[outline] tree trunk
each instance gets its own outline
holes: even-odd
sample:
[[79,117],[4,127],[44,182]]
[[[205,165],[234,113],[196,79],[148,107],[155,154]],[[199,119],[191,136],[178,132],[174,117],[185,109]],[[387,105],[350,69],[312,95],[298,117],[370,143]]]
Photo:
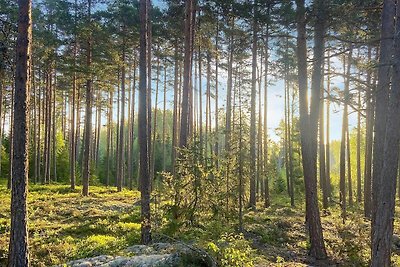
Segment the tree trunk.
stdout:
[[107,140],[106,159],[106,186],[109,186],[110,184],[110,174],[111,162],[110,151],[110,147],[112,140],[111,136],[112,128],[112,119],[113,99],[113,93],[114,92],[110,91],[109,96],[108,114],[107,129]]
[[[367,219],[371,217],[371,190],[372,160],[373,136],[374,113],[373,102],[373,94],[372,96],[373,91],[371,87],[372,86],[371,79],[371,70],[369,69],[367,73],[367,80],[366,82],[369,87],[366,91],[366,125],[365,150],[364,189],[364,215]],[[372,50],[370,46],[368,48],[368,61],[371,62],[371,56]]]
[[28,145],[29,101],[29,93],[31,46],[31,34],[32,30],[31,13],[31,0],[19,0],[18,3],[19,8],[17,45],[16,50],[15,92],[13,113],[14,115],[13,134],[14,132],[13,145],[13,159],[12,172],[11,211],[11,222],[8,267],[29,267],[27,207],[28,181]]
[[303,169],[305,182],[306,202],[306,219],[309,231],[310,239],[310,255],[319,259],[323,259],[327,257],[325,248],[318,204],[317,191],[317,173],[316,169],[317,133],[319,110],[322,66],[324,51],[325,18],[323,1],[319,0],[315,0],[316,10],[318,15],[315,27],[315,31],[314,64],[312,77],[311,98],[311,103],[310,114],[308,114],[307,91],[307,56],[306,33],[305,7],[304,0],[296,0],[297,12],[296,10],[297,24],[297,48],[298,70],[299,93],[300,103],[300,125],[302,153]]
[[389,98],[390,80],[392,53],[394,26],[394,20],[396,8],[395,4],[395,0],[385,0],[383,5],[381,25],[380,52],[378,74],[378,83],[375,95],[375,112],[373,154],[372,197],[372,236],[375,236],[375,220],[380,218],[376,217],[380,189],[382,185],[381,183],[382,177],[381,177],[383,162],[385,140],[385,136]]
[[149,244],[151,240],[150,202],[150,177],[148,161],[149,157],[148,152],[148,132],[149,123],[147,113],[150,108],[147,105],[147,90],[151,90],[147,86],[147,59],[149,35],[149,31],[148,10],[149,0],[140,0],[139,8],[140,10],[140,56],[139,69],[140,73],[139,92],[138,126],[139,149],[140,151],[140,165],[139,169],[140,175],[141,207],[141,244]]
[[[135,95],[136,89],[136,52],[135,54],[134,63],[134,67],[132,91],[132,97],[131,116],[131,134],[130,139],[131,137],[130,148],[131,158],[132,160],[128,162],[129,166],[129,174],[130,172],[129,179],[129,187],[132,191],[133,187],[133,164],[135,159],[134,150],[135,130],[135,109],[136,93]],[[138,181],[135,182],[138,184]]]
[[75,67],[76,69],[77,46],[76,28],[77,18],[77,0],[75,0],[74,9],[75,7],[75,12],[74,29],[75,33],[74,38],[74,53],[73,51],[74,59],[74,66],[72,86],[72,100],[70,106],[70,137],[69,135],[70,141],[70,153],[69,157],[70,161],[70,183],[71,189],[75,190],[76,178],[75,172],[76,154],[76,146],[75,141],[76,143],[75,132],[75,122],[76,122],[75,118],[76,110],[75,112],[76,104],[76,91],[77,81],[76,72]]
[[163,114],[162,133],[162,171],[165,172],[166,170],[166,141],[166,106],[167,98],[166,99],[167,92],[167,67],[165,64],[164,69],[164,82],[163,101]]
[[[250,170],[256,170],[256,152],[255,148],[256,144],[256,109],[256,87],[257,55],[257,25],[256,21],[257,15],[257,0],[255,0],[253,8],[253,22],[252,29],[253,33],[252,42],[252,68],[251,97],[251,101],[250,106],[251,104],[250,127]],[[251,171],[250,184],[250,196],[249,203],[250,207],[254,210],[256,209],[256,182],[255,171]]]
[[361,204],[362,199],[361,178],[361,107],[362,109],[361,102],[361,91],[359,91],[358,94],[358,103],[357,122],[357,202]]
[[326,181],[327,183],[326,174],[326,168],[325,164],[326,162],[325,155],[326,157],[325,146],[325,122],[324,117],[325,119],[324,109],[325,99],[324,86],[321,86],[321,92],[320,109],[319,136],[319,163],[320,183],[322,190],[322,196],[323,208],[326,209],[328,208],[328,199],[327,188]]
[[219,145],[218,138],[219,133],[219,129],[218,125],[219,121],[218,98],[218,78],[219,72],[218,74],[219,66],[219,24],[218,26],[219,21],[217,17],[216,37],[214,38],[216,39],[215,44],[216,49],[215,54],[216,52],[215,63],[215,113],[215,140],[214,151],[216,162],[216,166],[218,169],[218,163]]
[[[378,70],[378,89],[376,96],[377,105],[375,126],[380,125],[379,119],[383,119],[387,120],[386,127],[383,131],[384,136],[375,136],[375,144],[383,140],[384,144],[383,155],[377,154],[379,151],[374,150],[374,162],[376,156],[381,162],[377,169],[374,164],[373,213],[375,216],[372,235],[372,250],[371,267],[387,267],[391,265],[391,253],[393,230],[395,203],[396,179],[398,171],[399,153],[400,123],[398,116],[400,112],[400,36],[397,34],[400,29],[400,1],[397,0],[396,23],[396,35],[394,35],[394,50],[392,80],[392,87],[389,98],[390,83],[387,87],[381,87],[390,81],[390,76],[386,76],[388,73],[381,73],[382,69],[386,69],[391,73],[387,68],[389,61],[381,61],[386,59],[390,60],[392,47],[391,43],[393,39],[381,39],[380,66]],[[393,15],[395,1],[384,1],[382,16],[382,28],[381,37],[391,37],[393,33]],[[380,89],[386,91],[388,97],[382,99]],[[385,108],[385,114],[380,114],[381,110],[377,107]],[[389,41],[387,48],[382,42]],[[375,187],[377,182],[380,187]],[[375,173],[379,167],[379,173]],[[376,129],[376,134],[378,134],[378,129]],[[385,51],[386,48],[390,49]]]
[[346,136],[347,152],[347,164],[348,182],[348,190],[349,202],[349,206],[352,206],[353,204],[353,187],[352,183],[351,164],[351,155],[350,146],[349,127],[347,126]]
[[157,123],[157,114],[158,102],[159,86],[160,66],[160,60],[158,56],[157,58],[157,62],[156,81],[156,89],[155,104],[154,111],[153,126],[153,130],[151,156],[151,162],[150,166],[151,166],[150,172],[150,176],[153,182],[155,179],[155,155],[156,143]]
[[[90,150],[91,146],[92,126],[92,78],[90,74],[86,82],[86,100],[85,123],[84,143],[83,166],[82,183],[83,187],[82,192],[83,196],[89,196],[89,188],[90,166]],[[92,40],[90,35],[87,41],[87,53],[86,58],[87,62],[86,63],[88,68],[91,69],[92,57]],[[91,25],[91,0],[88,0],[88,21]]]
[[[267,208],[270,206],[269,189],[269,183],[267,169],[268,171],[268,142],[269,144],[268,135],[268,80],[269,62],[268,64],[269,56],[269,24],[267,24],[265,36],[265,64],[264,87],[264,191],[265,189],[264,196],[264,207]],[[268,18],[270,11],[270,6],[268,6]]]
[[183,84],[182,97],[182,110],[181,115],[180,138],[179,147],[182,148],[187,146],[187,142],[189,117],[189,99],[190,85],[192,62],[192,40],[193,42],[192,35],[193,31],[192,30],[193,25],[192,24],[193,20],[194,8],[194,0],[187,0],[185,6],[185,41],[184,64]]
[[[341,145],[340,148],[340,200],[342,211],[342,217],[344,222],[346,215],[346,142],[346,136],[348,129],[348,103],[350,99],[349,91],[350,79],[350,73],[352,57],[352,48],[350,48],[347,59],[347,65],[344,63],[343,67],[345,80],[344,83],[344,107],[342,121]],[[349,182],[348,184],[349,188],[349,203],[351,202],[350,197],[351,187]],[[350,183],[350,178],[348,180]],[[348,172],[348,178],[349,174]]]
[[119,129],[118,162],[117,161],[118,165],[117,188],[118,192],[122,191],[124,172],[125,161],[124,156],[124,137],[125,115],[125,63],[125,40],[124,42],[122,54],[121,78],[121,110],[120,115],[121,113]]
[[177,138],[178,130],[177,132],[178,118],[178,87],[178,71],[179,67],[178,58],[178,41],[177,39],[175,43],[174,53],[174,57],[175,61],[174,64],[174,96],[173,103],[174,101],[173,110],[173,119],[172,140],[172,171],[174,178],[176,173],[176,171],[175,173],[176,161],[176,156]]
[[54,71],[54,86],[52,92],[53,90],[53,100],[51,104],[52,104],[52,115],[53,113],[52,120],[52,154],[53,164],[52,162],[53,168],[53,181],[56,182],[57,182],[57,172],[56,163],[57,159],[56,148],[56,84],[57,80],[56,71]]

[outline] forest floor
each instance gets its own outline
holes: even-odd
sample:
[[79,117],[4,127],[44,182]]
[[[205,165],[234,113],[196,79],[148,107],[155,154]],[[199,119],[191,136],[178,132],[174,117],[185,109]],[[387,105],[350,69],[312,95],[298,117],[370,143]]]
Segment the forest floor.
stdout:
[[[29,190],[29,225],[30,249],[32,266],[50,266],[67,262],[71,260],[105,254],[110,255],[117,255],[126,247],[140,243],[140,219],[139,192],[125,190],[119,193],[113,188],[91,186],[91,197],[81,198],[79,187],[72,191],[67,185],[33,186]],[[228,238],[231,227],[224,227],[223,223],[213,222],[200,230],[187,228],[174,237],[209,250],[214,248],[209,244],[217,244],[222,240],[236,243],[230,248],[235,248],[239,251],[249,248],[248,256],[255,266],[367,266],[369,258],[369,222],[364,220],[361,211],[355,206],[350,212],[344,225],[336,208],[322,214],[325,241],[330,261],[318,262],[307,256],[308,241],[304,221],[304,207],[291,208],[285,205],[283,198],[279,198],[271,208],[246,213],[244,218],[245,232],[239,245],[236,237]],[[7,258],[10,204],[9,192],[4,185],[0,185],[0,266],[4,266]],[[400,257],[394,254],[394,266],[400,266]],[[236,250],[225,250],[226,254]],[[396,223],[395,232],[400,230]],[[218,255],[229,258],[231,255]]]

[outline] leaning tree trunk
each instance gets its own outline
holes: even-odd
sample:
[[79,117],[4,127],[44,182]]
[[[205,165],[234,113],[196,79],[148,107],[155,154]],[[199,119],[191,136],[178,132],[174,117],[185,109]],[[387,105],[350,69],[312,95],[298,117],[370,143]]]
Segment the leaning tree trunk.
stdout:
[[14,107],[13,111],[14,115],[14,120],[13,129],[14,127],[13,150],[12,180],[11,203],[11,222],[8,267],[29,267],[27,208],[28,174],[28,143],[29,103],[29,85],[31,49],[31,33],[32,29],[31,14],[31,0],[19,0],[18,3],[19,8],[18,31],[16,53],[15,90]]

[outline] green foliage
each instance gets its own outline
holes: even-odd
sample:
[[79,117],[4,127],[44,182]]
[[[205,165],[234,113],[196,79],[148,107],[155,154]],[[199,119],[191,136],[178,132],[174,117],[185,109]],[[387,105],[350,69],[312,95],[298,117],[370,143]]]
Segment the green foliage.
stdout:
[[114,252],[122,248],[123,242],[115,237],[114,236],[104,235],[92,235],[87,238],[81,242],[79,246],[80,248],[78,256],[81,257],[85,257],[89,256],[100,255],[106,253]]
[[254,265],[252,258],[253,251],[250,245],[249,241],[246,240],[242,234],[223,234],[219,240],[215,243],[210,241],[207,246],[207,250],[217,259],[219,266],[224,267],[224,266],[239,267],[250,267]]

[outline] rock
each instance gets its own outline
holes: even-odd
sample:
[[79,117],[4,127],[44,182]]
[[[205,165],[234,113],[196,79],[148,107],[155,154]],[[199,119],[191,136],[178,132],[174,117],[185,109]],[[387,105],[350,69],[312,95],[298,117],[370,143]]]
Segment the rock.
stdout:
[[78,263],[74,265],[71,266],[73,267],[91,267],[93,266],[91,262],[89,261],[83,261],[85,262]]
[[[116,256],[116,257],[105,255],[98,256],[69,262],[64,265],[60,265],[57,267],[66,267],[64,266],[73,267],[179,267],[183,266],[188,267],[212,267],[216,266],[215,262],[206,252],[194,247],[191,247],[181,243],[155,243],[151,246],[139,245],[131,246],[124,250],[126,256]],[[135,255],[128,255],[132,253]]]
[[[168,262],[170,260],[171,254],[162,254],[160,255],[148,255],[136,256],[130,259],[124,266],[125,267],[156,267],[167,266]],[[169,266],[174,266],[172,265],[168,265]]]
[[108,262],[103,264],[97,265],[95,266],[104,267],[119,267],[126,266],[126,265],[129,260],[129,258],[125,257],[117,257]]
[[124,251],[134,253],[135,255],[139,255],[146,254],[144,255],[154,254],[155,252],[153,248],[154,247],[143,245],[136,245],[129,247]]

